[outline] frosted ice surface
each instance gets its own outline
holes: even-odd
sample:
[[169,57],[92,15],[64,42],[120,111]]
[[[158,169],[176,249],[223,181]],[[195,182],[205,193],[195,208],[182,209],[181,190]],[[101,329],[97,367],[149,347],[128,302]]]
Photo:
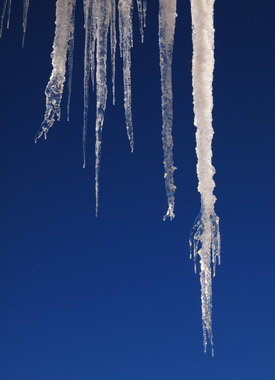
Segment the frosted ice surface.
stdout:
[[127,132],[130,143],[131,151],[133,152],[134,145],[133,130],[132,120],[131,97],[131,49],[133,45],[132,17],[133,7],[133,0],[119,0],[118,4],[119,16],[119,33],[120,49],[120,53],[123,59],[123,70],[124,92],[124,97],[125,119]]
[[216,198],[213,193],[215,185],[213,178],[215,170],[212,164],[212,140],[214,132],[212,126],[212,114],[213,102],[212,89],[214,62],[214,37],[213,12],[214,0],[191,0],[191,9],[193,33],[192,32],[193,46],[192,75],[193,89],[194,115],[195,113],[194,123],[196,127],[196,143],[198,186],[198,190],[201,195],[201,211],[195,222],[190,238],[191,254],[195,261],[198,254],[200,258],[200,271],[202,314],[203,333],[204,349],[207,350],[207,338],[209,339],[213,352],[212,311],[212,269],[214,276],[215,272],[216,261],[220,262],[220,244],[219,219],[216,215],[214,209]]

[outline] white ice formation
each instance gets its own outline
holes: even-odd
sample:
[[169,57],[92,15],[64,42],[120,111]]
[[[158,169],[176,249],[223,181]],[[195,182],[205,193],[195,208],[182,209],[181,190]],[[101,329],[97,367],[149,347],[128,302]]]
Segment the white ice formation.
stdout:
[[[85,36],[84,67],[84,102],[83,125],[83,167],[86,167],[86,144],[88,120],[89,85],[91,79],[93,88],[96,92],[96,112],[95,133],[96,137],[95,148],[95,181],[96,203],[96,216],[98,212],[99,196],[99,176],[103,126],[107,100],[107,70],[108,36],[110,31],[113,103],[115,103],[115,65],[117,40],[116,35],[116,0],[83,0]],[[66,72],[66,63],[68,59],[68,94],[67,119],[69,119],[69,108],[70,104],[73,61],[74,39],[75,0],[57,0],[56,7],[56,26],[53,46],[52,61],[53,70],[45,91],[46,97],[46,109],[43,121],[34,141],[44,135],[45,139],[49,130],[56,120],[60,120],[61,112],[60,106],[62,98]],[[120,53],[123,59],[124,103],[126,127],[131,149],[133,151],[134,142],[133,135],[131,97],[131,49],[133,45],[133,31],[132,24],[133,0],[118,0],[117,6],[119,15],[119,31]],[[146,15],[146,0],[137,0],[139,14],[141,39],[143,40]]]
[[159,39],[160,61],[161,79],[162,101],[162,117],[163,121],[162,132],[162,136],[164,156],[164,165],[165,175],[164,173],[166,191],[168,203],[168,209],[166,214],[163,219],[164,221],[168,216],[171,221],[174,217],[174,204],[175,202],[174,195],[176,188],[174,184],[174,173],[175,169],[173,161],[173,140],[172,136],[173,116],[173,104],[172,81],[172,59],[174,39],[176,12],[176,0],[159,0]]
[[54,123],[55,119],[60,120],[61,114],[61,109],[60,107],[62,98],[66,72],[66,68],[67,54],[69,46],[69,42],[71,37],[71,24],[74,14],[75,0],[57,0],[56,5],[56,22],[55,35],[53,45],[53,50],[51,54],[53,69],[48,83],[45,90],[46,100],[46,109],[43,121],[39,129],[35,138],[35,141],[43,135],[47,139],[47,133]]
[[209,339],[212,349],[212,355],[214,355],[213,344],[212,321],[212,270],[215,277],[215,272],[216,262],[220,263],[220,244],[219,219],[216,215],[214,209],[216,198],[213,193],[215,185],[213,178],[215,170],[212,164],[212,140],[214,132],[212,126],[212,115],[213,103],[212,88],[214,64],[214,29],[213,12],[214,0],[191,0],[191,4],[193,49],[192,73],[194,111],[195,116],[194,123],[196,127],[196,148],[197,160],[198,190],[201,195],[201,210],[199,215],[196,220],[190,236],[190,240],[191,256],[193,256],[196,272],[196,259],[198,254],[200,258],[200,271],[202,316],[204,349],[207,350],[207,338]]
[[[200,273],[203,333],[204,348],[206,352],[208,339],[213,350],[212,315],[212,275],[215,276],[216,262],[220,263],[220,244],[219,221],[214,209],[216,198],[213,193],[215,185],[213,178],[215,170],[212,164],[212,140],[214,132],[212,126],[212,113],[213,103],[212,88],[214,64],[214,35],[213,14],[214,0],[191,0],[193,51],[192,71],[193,93],[196,134],[198,189],[201,196],[201,209],[190,235],[191,256],[194,260],[195,272],[197,255],[200,257]],[[133,46],[133,30],[132,19],[134,0],[83,0],[85,37],[84,60],[84,102],[83,125],[83,166],[86,166],[86,142],[88,118],[89,84],[91,79],[92,87],[96,90],[95,155],[95,173],[96,213],[98,213],[99,193],[99,176],[103,126],[108,92],[107,81],[107,68],[108,36],[110,31],[110,41],[113,101],[115,104],[116,47],[117,43],[116,24],[116,12],[118,11],[119,42],[120,54],[123,60],[124,101],[126,128],[132,152],[134,146],[131,101],[131,50]],[[61,103],[66,75],[66,65],[68,60],[68,94],[67,117],[68,121],[71,93],[73,61],[76,0],[56,0],[55,34],[51,56],[52,62],[52,72],[45,91],[46,97],[46,108],[44,119],[36,136],[35,141],[42,136],[46,138],[49,130],[61,115]],[[162,99],[162,142],[163,140],[165,182],[168,204],[168,210],[164,218],[174,219],[174,175],[172,127],[173,123],[172,62],[177,0],[159,0],[159,43]],[[136,0],[139,17],[139,28],[142,42],[144,38],[144,29],[146,25],[147,0]],[[3,0],[0,22],[0,38],[2,35],[5,15],[7,14],[7,28],[9,28],[12,0]],[[23,0],[23,46],[26,32],[29,0]]]

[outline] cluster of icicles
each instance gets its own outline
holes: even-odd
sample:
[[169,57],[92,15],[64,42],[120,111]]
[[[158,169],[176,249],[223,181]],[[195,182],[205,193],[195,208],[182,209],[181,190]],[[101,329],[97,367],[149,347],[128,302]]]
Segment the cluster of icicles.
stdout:
[[[220,262],[220,246],[219,219],[214,212],[215,197],[213,193],[215,185],[213,178],[215,170],[212,164],[212,140],[213,136],[212,119],[213,98],[212,89],[214,62],[214,37],[213,14],[214,0],[191,0],[193,51],[192,74],[196,138],[198,190],[201,195],[201,210],[192,229],[190,239],[191,258],[193,257],[196,272],[196,257],[200,256],[200,273],[203,333],[204,348],[206,352],[208,338],[211,345],[213,353],[212,314],[212,278],[215,274],[216,261]],[[132,24],[133,0],[83,0],[85,37],[84,68],[84,115],[83,142],[84,168],[85,164],[89,87],[90,79],[96,91],[95,154],[95,173],[96,215],[98,211],[100,155],[101,155],[102,133],[107,96],[107,70],[108,34],[110,34],[113,103],[115,103],[115,63],[117,39],[116,32],[116,15],[118,11],[119,46],[120,54],[123,60],[124,102],[126,128],[132,152],[134,147],[131,102],[131,49],[133,45],[133,29]],[[74,28],[76,0],[56,0],[56,23],[53,50],[51,55],[53,69],[45,91],[46,97],[46,109],[43,121],[34,141],[44,135],[45,139],[49,130],[56,120],[60,120],[62,95],[66,76],[66,64],[68,60],[68,93],[67,117],[69,120],[69,110],[72,76],[74,41]],[[162,136],[164,155],[165,183],[169,209],[163,219],[174,219],[174,175],[172,126],[173,122],[172,87],[172,60],[176,14],[176,0],[159,0],[159,41],[163,121]],[[146,0],[137,0],[141,39],[143,42],[146,23]],[[0,37],[2,33],[5,14],[7,14],[7,27],[9,27],[11,0],[4,0],[1,18]],[[23,0],[23,46],[26,31],[29,0]]]

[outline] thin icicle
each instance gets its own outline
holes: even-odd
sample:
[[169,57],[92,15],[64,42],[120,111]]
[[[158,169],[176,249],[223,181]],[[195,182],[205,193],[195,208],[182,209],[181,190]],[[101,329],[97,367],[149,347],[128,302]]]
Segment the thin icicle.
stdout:
[[146,20],[143,18],[146,18],[146,6],[147,8],[146,0],[137,0],[137,4],[139,17],[139,26],[141,38],[141,41],[143,44],[144,40],[144,29],[146,25]]
[[83,169],[86,165],[86,146],[87,130],[88,114],[89,92],[90,67],[91,62],[90,61],[90,57],[91,35],[91,29],[93,25],[92,14],[92,8],[93,0],[83,0],[84,14],[84,20],[85,36],[84,59],[84,100],[83,123]]
[[143,28],[146,28],[146,21],[147,5],[147,0],[143,0]]
[[55,35],[53,45],[53,50],[51,54],[53,68],[50,79],[46,87],[45,93],[46,97],[46,109],[43,121],[39,129],[35,138],[35,141],[43,135],[46,139],[49,130],[55,122],[55,119],[60,120],[61,112],[60,106],[62,98],[63,90],[65,80],[68,45],[70,37],[70,25],[73,9],[73,0],[57,0],[56,7]]
[[13,0],[9,0],[8,6],[7,17],[7,29],[9,29],[10,25],[11,8],[12,1]]
[[133,0],[119,0],[118,4],[119,16],[119,33],[120,49],[120,53],[123,58],[123,70],[124,92],[124,98],[125,118],[126,126],[128,137],[130,142],[131,152],[133,152],[134,145],[133,130],[132,120],[131,97],[131,49],[133,45],[132,17],[133,7]]
[[69,121],[70,107],[71,96],[72,86],[72,78],[73,66],[74,46],[74,42],[75,22],[75,12],[76,0],[73,0],[73,4],[72,15],[70,22],[70,37],[68,45],[68,90],[67,111],[67,121]]
[[96,44],[96,123],[95,132],[96,136],[95,151],[96,160],[95,161],[95,181],[96,203],[96,217],[98,213],[99,199],[99,182],[100,160],[101,155],[102,133],[103,126],[106,106],[107,96],[107,46],[108,32],[110,20],[111,4],[111,0],[97,0],[97,21]]
[[95,87],[95,60],[96,62],[95,54],[96,56],[95,49],[96,40],[97,26],[97,8],[98,0],[92,0],[92,7],[91,16],[89,21],[91,30],[91,38],[89,50],[90,52],[90,68],[91,72],[92,88],[94,91]]
[[[196,134],[197,172],[199,184],[198,189],[201,195],[201,211],[192,230],[190,237],[190,246],[194,261],[199,254],[200,258],[200,271],[202,314],[204,351],[207,347],[207,338],[209,339],[212,349],[212,355],[214,355],[213,344],[212,321],[212,271],[215,276],[215,271],[216,261],[220,262],[220,244],[219,219],[216,215],[214,209],[216,198],[213,193],[215,185],[213,178],[215,170],[212,164],[212,140],[214,132],[212,126],[212,114],[213,102],[212,89],[214,62],[214,35],[213,14],[214,0],[191,0],[193,51],[192,72],[193,90],[194,112],[195,116],[194,123],[197,128]],[[211,267],[211,257],[212,259],[212,269]]]
[[1,16],[0,27],[0,39],[2,36],[4,21],[5,14],[6,12],[7,0],[4,0],[3,3]]
[[115,105],[115,77],[116,65],[115,61],[116,57],[116,46],[117,42],[116,33],[116,2],[115,0],[111,0],[111,11],[110,30],[110,34],[111,52],[112,72],[112,85],[113,101],[113,105]]
[[174,217],[174,194],[176,188],[174,184],[174,173],[175,169],[173,159],[173,140],[172,136],[173,116],[173,104],[172,81],[172,59],[174,39],[176,12],[176,6],[177,0],[159,0],[159,39],[160,61],[161,80],[162,100],[162,118],[163,122],[162,129],[162,136],[164,156],[164,163],[165,175],[164,173],[166,191],[168,203],[168,209],[166,214],[163,219],[164,220],[169,217],[171,221]]
[[23,34],[22,43],[22,47],[24,47],[25,38],[27,26],[28,9],[29,7],[29,0],[23,0]]

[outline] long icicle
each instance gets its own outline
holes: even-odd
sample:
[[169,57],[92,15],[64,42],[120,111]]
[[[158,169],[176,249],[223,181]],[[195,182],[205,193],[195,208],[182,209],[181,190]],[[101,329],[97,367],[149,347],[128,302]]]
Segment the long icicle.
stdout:
[[1,16],[0,23],[0,39],[2,36],[4,21],[5,14],[6,12],[7,0],[4,0],[3,3]]
[[23,0],[23,34],[22,43],[22,47],[24,47],[25,38],[27,26],[28,9],[29,7],[29,0]]
[[117,43],[116,32],[116,0],[111,0],[111,10],[110,31],[110,36],[111,52],[112,72],[112,87],[113,101],[113,105],[115,105],[115,84],[116,60],[116,47]]
[[89,96],[89,89],[90,77],[91,77],[93,88],[94,90],[94,82],[95,60],[95,41],[97,26],[97,15],[96,11],[97,7],[97,3],[96,0],[83,0],[84,16],[85,39],[84,56],[84,100],[83,123],[83,168],[87,167],[86,166],[86,144],[87,136],[88,118]]
[[110,19],[111,5],[111,0],[97,0],[97,13],[96,48],[96,123],[95,132],[96,136],[95,151],[95,181],[96,203],[96,217],[98,213],[99,199],[99,177],[101,153],[102,137],[102,132],[106,107],[107,95],[107,42]]
[[72,87],[72,80],[73,66],[74,48],[74,44],[75,24],[75,14],[76,0],[73,0],[73,5],[72,16],[70,22],[70,36],[68,44],[68,90],[67,111],[67,121],[69,121],[70,115],[70,106]]
[[133,127],[132,123],[131,92],[131,49],[133,46],[132,14],[133,12],[133,0],[119,0],[118,4],[119,16],[119,28],[120,54],[123,59],[123,70],[124,92],[124,98],[125,118],[126,126],[128,137],[130,142],[131,152],[133,152],[134,146]]
[[143,44],[144,40],[144,29],[146,25],[146,6],[147,8],[146,0],[137,0],[137,5],[139,17],[139,26],[141,38],[141,41]]
[[[214,355],[213,343],[212,320],[212,270],[213,268],[213,277],[215,273],[216,260],[220,265],[220,244],[219,219],[216,215],[214,209],[216,198],[213,193],[215,185],[213,178],[215,170],[212,164],[212,140],[214,132],[212,126],[212,117],[213,101],[212,90],[214,63],[214,24],[213,16],[214,0],[191,0],[191,4],[193,49],[192,72],[194,110],[195,117],[194,122],[196,129],[196,146],[197,160],[198,190],[201,195],[201,211],[196,220],[190,236],[191,255],[195,262],[198,254],[200,257],[200,273],[202,314],[203,336],[204,350],[206,353],[208,337],[212,348],[212,355]],[[212,267],[211,269],[211,257],[212,259]]]
[[46,109],[43,121],[35,137],[35,143],[43,134],[46,139],[49,130],[54,123],[56,118],[59,122],[61,115],[61,107],[60,109],[65,79],[68,44],[70,37],[70,25],[73,9],[73,0],[57,0],[56,7],[55,35],[53,45],[53,50],[51,56],[53,69],[45,91],[46,99]]
[[172,59],[174,39],[176,12],[176,6],[177,0],[159,0],[159,39],[160,61],[161,80],[162,100],[162,118],[163,122],[162,131],[162,136],[164,156],[164,163],[165,175],[164,173],[166,191],[168,203],[168,209],[166,214],[163,219],[164,220],[169,217],[171,221],[174,217],[174,194],[176,188],[174,184],[174,173],[175,169],[173,159],[173,140],[172,136],[173,116],[173,104],[172,81]]

